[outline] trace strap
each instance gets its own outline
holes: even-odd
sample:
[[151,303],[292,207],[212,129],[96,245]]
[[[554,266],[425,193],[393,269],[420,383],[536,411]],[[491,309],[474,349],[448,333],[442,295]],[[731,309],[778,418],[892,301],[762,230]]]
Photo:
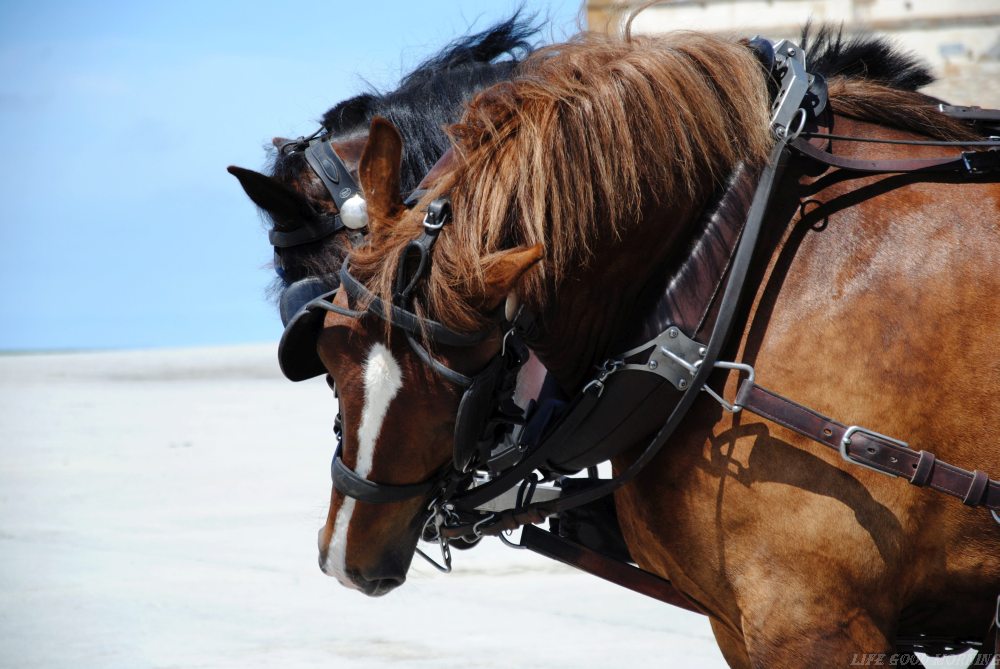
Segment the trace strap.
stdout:
[[984,506],[992,510],[1000,509],[1000,481],[990,480],[985,472],[977,470],[971,472],[939,460],[930,451],[914,451],[904,442],[859,426],[847,426],[747,380],[743,383],[737,395],[736,404],[806,437],[840,452],[845,460],[892,476],[905,478],[918,487],[928,487],[959,498],[968,506]]
[[[976,151],[969,151],[950,156],[925,159],[873,160],[849,158],[835,155],[814,146],[802,138],[797,138],[790,143],[791,147],[805,156],[823,164],[847,171],[874,174],[901,173],[955,173],[973,177],[1000,170],[1000,150]],[[1000,147],[1000,141],[983,142],[982,145]],[[811,136],[815,138],[820,138],[825,136],[818,133]]]

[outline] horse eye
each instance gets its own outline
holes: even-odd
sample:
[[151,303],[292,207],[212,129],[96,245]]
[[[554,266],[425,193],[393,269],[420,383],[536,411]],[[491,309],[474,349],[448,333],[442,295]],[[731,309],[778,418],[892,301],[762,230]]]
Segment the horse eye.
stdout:
[[330,389],[336,394],[337,390],[336,389],[336,384],[334,379],[329,373],[326,377],[326,382]]

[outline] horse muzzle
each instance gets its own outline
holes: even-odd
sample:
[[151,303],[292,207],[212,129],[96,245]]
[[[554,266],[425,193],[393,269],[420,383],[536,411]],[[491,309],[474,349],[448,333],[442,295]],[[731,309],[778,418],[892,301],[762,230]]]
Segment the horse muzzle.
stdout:
[[410,560],[406,559],[400,560],[389,556],[384,558],[378,563],[370,567],[348,567],[344,556],[335,554],[337,549],[330,544],[326,528],[322,528],[319,533],[319,547],[318,564],[323,573],[336,579],[343,586],[357,590],[371,597],[378,597],[388,593],[405,582]]

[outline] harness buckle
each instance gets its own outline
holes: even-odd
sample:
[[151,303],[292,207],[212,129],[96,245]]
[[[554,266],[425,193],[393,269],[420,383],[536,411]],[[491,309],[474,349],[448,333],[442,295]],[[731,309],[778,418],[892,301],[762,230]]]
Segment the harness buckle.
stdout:
[[600,369],[599,375],[585,386],[582,392],[587,393],[594,387],[597,391],[597,396],[601,397],[603,393],[606,379],[624,366],[624,360],[607,360]]
[[908,449],[911,449],[908,443],[857,425],[851,425],[846,430],[840,442],[839,451],[843,459],[848,462],[867,468],[885,475],[897,477],[898,475],[890,471],[883,470],[868,464],[852,456],[848,453],[847,448],[851,443],[851,437],[858,433],[883,440],[889,443]]
[[[748,376],[747,381],[753,385],[755,378],[755,371],[753,367],[747,364],[721,361],[716,361],[712,367],[730,370],[736,370],[740,372],[745,372]],[[725,411],[735,414],[740,412],[743,406],[736,402],[730,403],[717,393],[706,383],[701,389],[708,393],[712,398],[716,400]]]
[[971,176],[979,176],[1000,169],[1000,150],[993,150],[983,151],[968,151],[961,154],[963,165],[967,173]]
[[437,198],[430,203],[425,211],[425,216],[423,220],[423,226],[428,233],[433,235],[440,231],[451,218],[451,206],[450,201],[446,198]]

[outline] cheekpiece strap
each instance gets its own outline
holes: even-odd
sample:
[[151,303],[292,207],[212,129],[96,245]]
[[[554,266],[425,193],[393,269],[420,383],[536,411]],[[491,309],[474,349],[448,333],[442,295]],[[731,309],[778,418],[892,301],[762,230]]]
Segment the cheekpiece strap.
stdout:
[[325,185],[339,210],[346,201],[356,194],[360,194],[360,190],[343,161],[332,148],[328,134],[311,140],[304,152],[306,161]]
[[[406,309],[419,281],[429,272],[431,252],[441,230],[451,219],[451,206],[449,198],[441,197],[434,200],[427,206],[423,223],[423,231],[421,235],[406,245],[402,252],[398,264],[393,298],[394,304]],[[415,259],[416,266],[412,267]]]

